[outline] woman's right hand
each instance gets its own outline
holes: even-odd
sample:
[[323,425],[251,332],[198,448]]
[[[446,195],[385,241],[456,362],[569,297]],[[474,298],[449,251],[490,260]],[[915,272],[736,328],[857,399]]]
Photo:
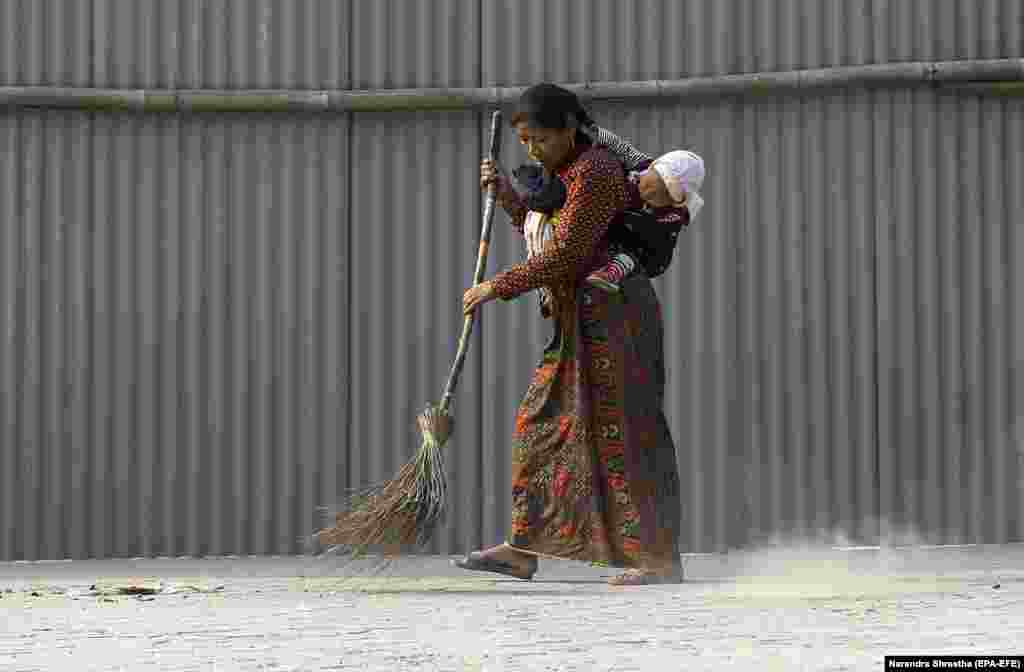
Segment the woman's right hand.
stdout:
[[493,184],[500,188],[500,180],[502,176],[499,166],[490,159],[486,158],[481,162],[480,175],[480,185],[482,190],[486,190]]

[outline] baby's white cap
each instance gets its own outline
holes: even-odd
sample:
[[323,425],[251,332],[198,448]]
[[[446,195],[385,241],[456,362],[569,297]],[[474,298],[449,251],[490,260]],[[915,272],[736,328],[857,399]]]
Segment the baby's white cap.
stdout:
[[683,150],[677,150],[665,154],[655,160],[652,166],[657,172],[665,184],[670,196],[678,203],[683,202],[684,196],[691,221],[696,217],[704,202],[699,192],[704,180],[705,172],[704,163],[701,157],[691,151]]

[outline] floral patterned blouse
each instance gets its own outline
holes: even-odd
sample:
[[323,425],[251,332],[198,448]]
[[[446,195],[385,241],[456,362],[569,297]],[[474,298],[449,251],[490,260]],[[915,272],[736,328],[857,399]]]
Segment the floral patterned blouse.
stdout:
[[[498,296],[504,300],[510,300],[537,288],[580,277],[607,262],[608,254],[606,234],[611,223],[625,208],[625,180],[621,163],[605,148],[590,146],[557,173],[567,187],[566,199],[553,238],[541,253],[494,276],[492,282]],[[511,217],[513,225],[522,233],[527,209],[512,189],[503,186],[498,199]]]

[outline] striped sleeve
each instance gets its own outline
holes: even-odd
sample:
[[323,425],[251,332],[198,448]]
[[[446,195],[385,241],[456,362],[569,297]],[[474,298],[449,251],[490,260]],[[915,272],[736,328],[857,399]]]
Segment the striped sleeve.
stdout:
[[600,127],[591,127],[591,135],[596,143],[607,148],[611,152],[623,163],[627,171],[637,170],[643,165],[653,161],[653,157],[641,151],[628,141],[607,129]]

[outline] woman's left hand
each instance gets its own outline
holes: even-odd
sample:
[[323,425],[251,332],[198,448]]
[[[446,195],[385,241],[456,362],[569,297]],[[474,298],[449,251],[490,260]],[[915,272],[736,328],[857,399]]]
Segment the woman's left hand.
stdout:
[[489,280],[474,286],[465,292],[463,298],[464,314],[468,316],[480,305],[492,301],[498,297],[493,285]]

